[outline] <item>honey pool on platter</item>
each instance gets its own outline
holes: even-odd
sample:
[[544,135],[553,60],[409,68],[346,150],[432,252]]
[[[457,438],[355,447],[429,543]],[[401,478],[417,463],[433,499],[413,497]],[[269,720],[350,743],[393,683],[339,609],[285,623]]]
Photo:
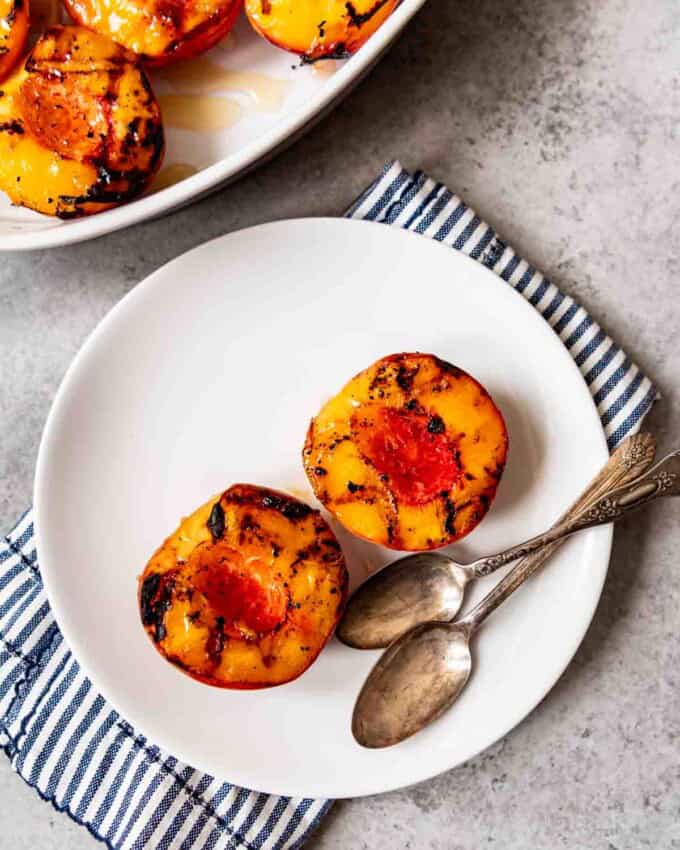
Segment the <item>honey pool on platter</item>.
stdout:
[[[227,67],[223,62],[229,59],[239,36],[232,32],[223,43],[208,54],[189,61],[151,73],[152,82],[159,93],[158,97],[166,129],[208,134],[228,131],[253,113],[275,114],[281,110],[294,85],[294,81],[269,74]],[[165,163],[151,183],[149,192],[161,191],[193,175],[210,163],[197,161],[188,162],[174,156],[170,148]],[[323,80],[333,75],[343,63],[338,60],[326,59],[308,66],[298,65],[295,70],[302,75],[310,74],[315,80]]]

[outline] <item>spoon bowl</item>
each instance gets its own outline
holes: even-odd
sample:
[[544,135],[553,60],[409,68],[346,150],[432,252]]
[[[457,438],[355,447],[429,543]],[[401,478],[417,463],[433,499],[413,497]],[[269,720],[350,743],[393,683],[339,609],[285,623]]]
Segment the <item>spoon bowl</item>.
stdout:
[[434,720],[451,706],[465,686],[472,668],[472,661],[469,647],[470,629],[466,624],[426,623],[411,630],[390,646],[372,670],[363,686],[355,705],[352,721],[352,732],[358,743],[367,748],[380,748],[390,746],[412,735]]
[[415,626],[428,621],[446,621],[452,619],[461,607],[469,573],[444,554],[427,552],[404,557],[374,576],[361,586],[354,595],[336,631],[338,638],[349,647],[364,649],[382,648]]

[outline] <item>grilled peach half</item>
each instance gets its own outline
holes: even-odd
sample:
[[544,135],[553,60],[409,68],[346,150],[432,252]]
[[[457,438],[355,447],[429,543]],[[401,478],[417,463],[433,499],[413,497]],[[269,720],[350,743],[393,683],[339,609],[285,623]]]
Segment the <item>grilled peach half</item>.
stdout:
[[508,436],[502,415],[485,389],[468,373],[430,354],[402,353],[384,357],[351,379],[337,395],[327,402],[310,424],[303,451],[303,462],[316,496],[341,524],[356,535],[389,548],[412,551],[432,549],[452,543],[469,533],[485,515],[494,497],[507,458]]
[[345,58],[359,49],[391,13],[398,4],[399,0],[355,0],[349,3],[342,0],[307,0],[301,4],[298,0],[245,0],[245,8],[249,21],[259,34],[276,45],[301,56],[308,61],[326,58]]
[[28,0],[0,0],[0,81],[4,80],[17,64],[23,52],[29,30],[29,13]]
[[141,56],[146,65],[161,66],[176,60],[192,58],[214,46],[230,32],[241,10],[243,0],[64,0],[65,7],[74,21],[111,38],[118,43]]
[[14,203],[63,218],[72,218],[100,212],[135,197],[146,187],[162,161],[164,141],[160,110],[145,74],[135,56],[104,37],[83,28],[57,26],[48,29],[38,42],[24,64],[3,86],[0,95],[0,186]]
[[188,516],[152,556],[139,581],[139,604],[143,626],[163,656],[191,676],[214,686],[236,689],[256,689],[282,684],[298,677],[313,663],[332,633],[344,606],[348,581],[344,559],[337,540],[319,512],[287,494],[252,485],[238,483]]

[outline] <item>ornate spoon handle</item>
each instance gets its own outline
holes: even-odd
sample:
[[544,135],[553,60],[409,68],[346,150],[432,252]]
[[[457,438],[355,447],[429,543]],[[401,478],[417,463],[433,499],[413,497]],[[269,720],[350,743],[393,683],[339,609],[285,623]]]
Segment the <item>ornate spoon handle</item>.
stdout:
[[[640,480],[640,485],[646,483],[646,490],[633,489],[637,481],[630,485],[630,489],[620,495],[621,504],[609,490],[620,486],[624,479],[616,477],[626,475],[625,482],[636,479],[652,464],[655,448],[654,439],[648,434],[632,435],[615,451],[601,473],[607,477],[606,495],[591,506],[587,516],[579,515],[578,519],[563,517],[547,531],[498,554],[480,559],[467,566],[471,578],[485,576],[505,565],[539,550],[581,529],[610,522],[630,510],[660,495],[672,495],[668,488],[674,485],[677,489],[680,470],[680,460],[677,453],[668,457],[649,473],[650,479]],[[595,485],[600,479],[598,475],[582,498],[599,494]]]
[[[585,515],[600,499],[637,480],[653,463],[656,444],[652,435],[644,433],[631,436],[616,449],[606,464],[587,488],[562,518],[561,522],[573,522],[579,517]],[[563,538],[559,538],[538,551],[525,557],[464,617],[457,621],[473,631],[480,625],[482,621],[549,558],[561,544]]]
[[665,458],[651,470],[628,485],[621,487],[597,500],[588,510],[572,522],[567,523],[568,533],[615,520],[656,498],[680,495],[680,451],[676,451]]

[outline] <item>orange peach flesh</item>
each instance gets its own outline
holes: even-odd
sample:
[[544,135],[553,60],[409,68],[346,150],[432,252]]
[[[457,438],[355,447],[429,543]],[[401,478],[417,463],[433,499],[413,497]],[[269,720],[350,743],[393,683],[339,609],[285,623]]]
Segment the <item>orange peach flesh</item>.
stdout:
[[345,387],[325,404],[310,424],[303,452],[305,470],[318,499],[349,531],[363,538],[394,549],[414,551],[439,548],[465,536],[481,521],[491,505],[505,465],[509,437],[501,414],[484,388],[466,372],[429,354],[404,354],[386,356],[354,377]]
[[355,0],[349,3],[342,0],[264,0],[245,0],[246,13],[250,22],[258,33],[279,47],[295,53],[310,61],[325,58],[342,58],[357,51],[386,19],[398,4],[398,0]]
[[235,485],[188,516],[152,557],[140,578],[139,599],[142,624],[164,658],[198,680],[221,687],[240,689],[264,688],[296,679],[311,665],[331,635],[344,606],[348,576],[339,544],[320,514],[291,496],[254,485]]

